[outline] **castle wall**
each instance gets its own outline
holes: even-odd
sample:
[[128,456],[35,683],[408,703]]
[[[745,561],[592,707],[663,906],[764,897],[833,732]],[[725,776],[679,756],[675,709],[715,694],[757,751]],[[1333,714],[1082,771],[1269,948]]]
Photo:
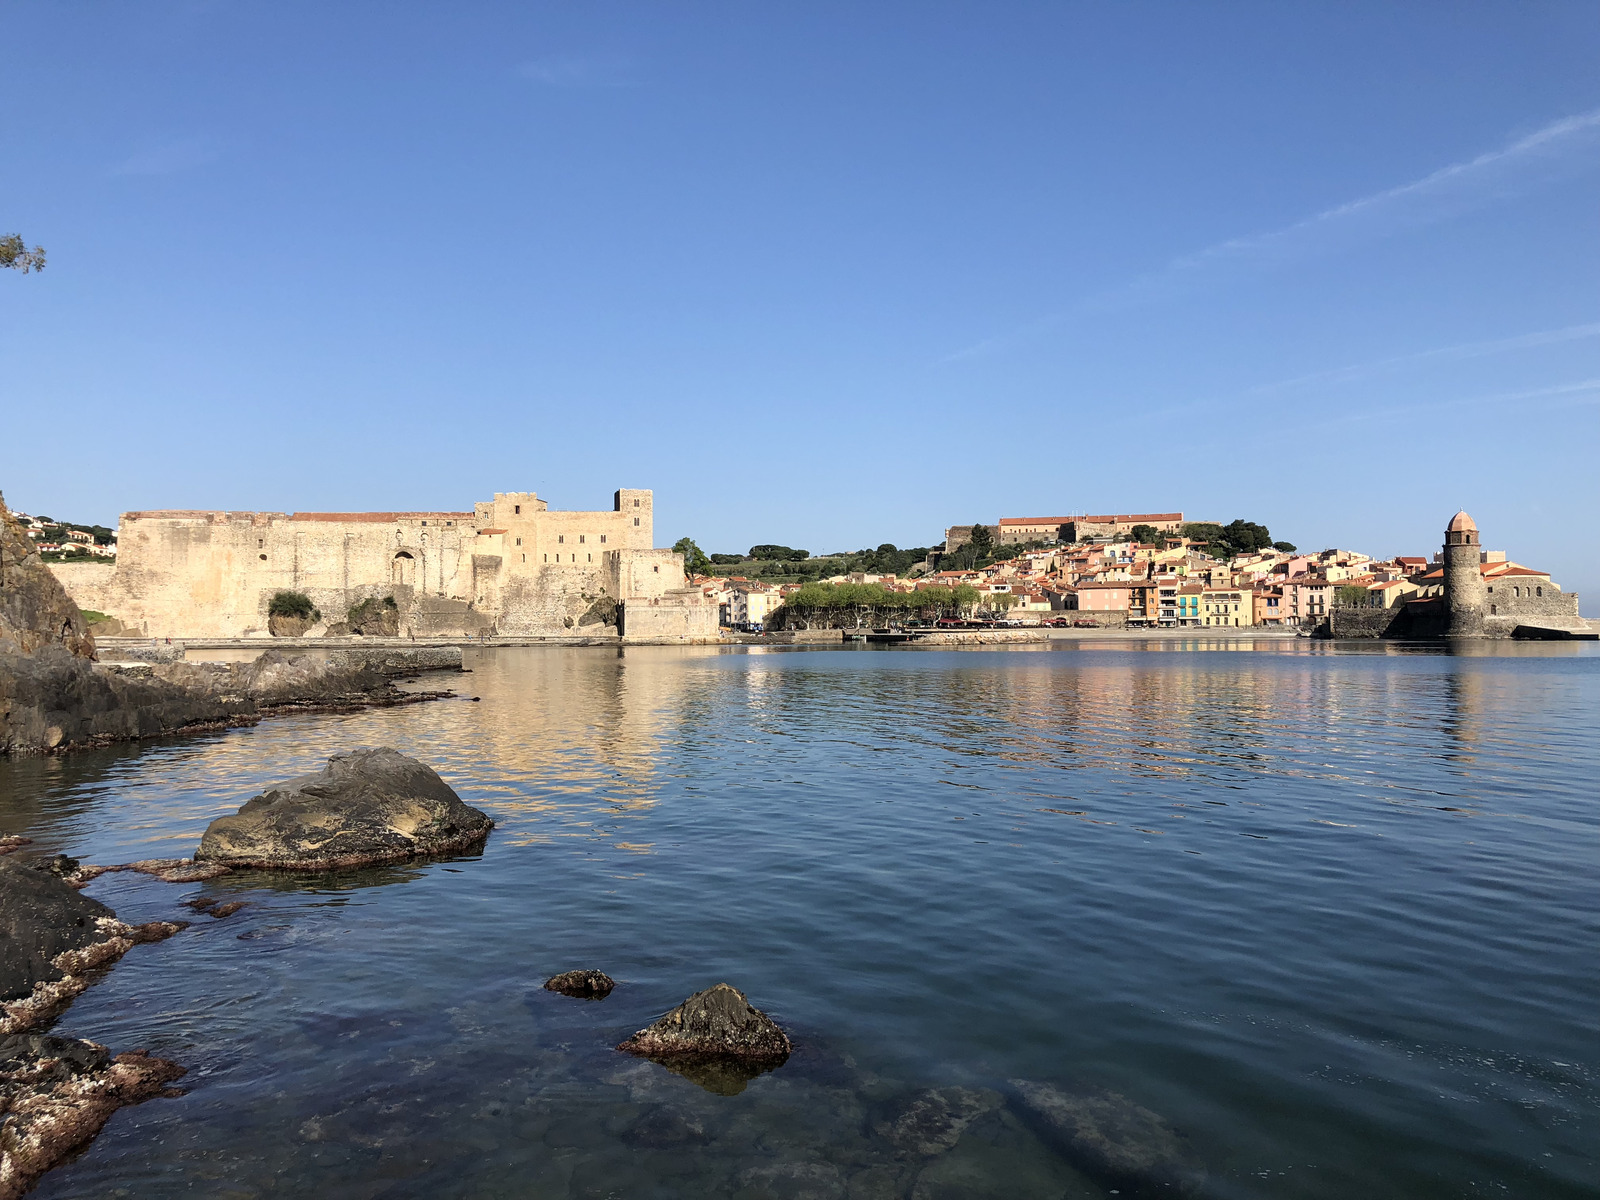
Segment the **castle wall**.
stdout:
[[62,584],[70,597],[80,610],[109,612],[106,606],[115,600],[116,567],[113,563],[73,562],[47,564],[50,571]]
[[399,609],[401,633],[453,636],[492,633],[535,635],[567,632],[599,599],[658,598],[685,584],[681,555],[653,549],[652,493],[624,488],[614,494],[612,511],[554,512],[534,493],[500,493],[468,512],[298,513],[167,511],[124,513],[119,530],[117,563],[113,568],[61,563],[58,574],[81,605],[112,615],[146,636],[223,638],[266,634],[270,599],[281,590],[305,593],[327,622],[343,621],[350,608],[370,598],[393,597]]

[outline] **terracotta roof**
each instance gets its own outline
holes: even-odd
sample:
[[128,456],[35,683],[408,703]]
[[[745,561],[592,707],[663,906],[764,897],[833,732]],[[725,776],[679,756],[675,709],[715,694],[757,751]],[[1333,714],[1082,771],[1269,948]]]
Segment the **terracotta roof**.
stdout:
[[1462,509],[1452,518],[1447,527],[1446,533],[1467,531],[1478,532],[1478,528],[1472,518]]

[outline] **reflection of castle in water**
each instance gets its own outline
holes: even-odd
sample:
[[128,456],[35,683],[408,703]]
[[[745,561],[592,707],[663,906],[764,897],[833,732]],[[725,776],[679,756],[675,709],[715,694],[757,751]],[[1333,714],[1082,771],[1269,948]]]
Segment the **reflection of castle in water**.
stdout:
[[[661,781],[673,770],[673,744],[682,740],[685,721],[692,722],[694,672],[685,670],[688,660],[715,656],[719,651],[688,647],[633,647],[610,652],[588,648],[539,647],[523,649],[502,648],[476,655],[474,685],[485,700],[475,725],[486,775],[478,785],[500,811],[543,813],[571,809],[572,802],[593,803],[596,819],[641,814],[655,806]],[[512,834],[517,841],[549,841],[553,835],[532,829]]]

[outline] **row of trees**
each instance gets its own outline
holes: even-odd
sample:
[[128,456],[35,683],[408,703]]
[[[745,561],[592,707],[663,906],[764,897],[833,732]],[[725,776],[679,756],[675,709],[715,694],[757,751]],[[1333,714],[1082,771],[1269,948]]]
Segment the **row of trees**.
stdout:
[[1268,528],[1262,524],[1236,519],[1225,526],[1215,523],[1187,523],[1182,528],[1183,537],[1203,544],[1204,551],[1213,557],[1226,560],[1242,555],[1260,552],[1270,548],[1292,553],[1296,548],[1294,544],[1283,541],[1274,542]]
[[808,583],[789,596],[768,622],[774,628],[810,627],[819,621],[825,628],[840,624],[840,618],[846,618],[854,625],[874,624],[881,619],[934,618],[957,615],[972,611],[981,596],[972,585],[935,586],[908,593],[890,591],[878,584],[840,584]]

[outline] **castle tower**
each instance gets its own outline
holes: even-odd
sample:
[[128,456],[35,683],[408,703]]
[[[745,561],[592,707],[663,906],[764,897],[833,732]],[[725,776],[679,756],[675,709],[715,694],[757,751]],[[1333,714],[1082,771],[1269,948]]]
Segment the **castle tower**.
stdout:
[[1453,517],[1446,529],[1443,550],[1445,599],[1448,617],[1447,632],[1449,636],[1480,636],[1483,632],[1483,618],[1486,607],[1486,590],[1481,568],[1481,551],[1478,527],[1464,509]]

